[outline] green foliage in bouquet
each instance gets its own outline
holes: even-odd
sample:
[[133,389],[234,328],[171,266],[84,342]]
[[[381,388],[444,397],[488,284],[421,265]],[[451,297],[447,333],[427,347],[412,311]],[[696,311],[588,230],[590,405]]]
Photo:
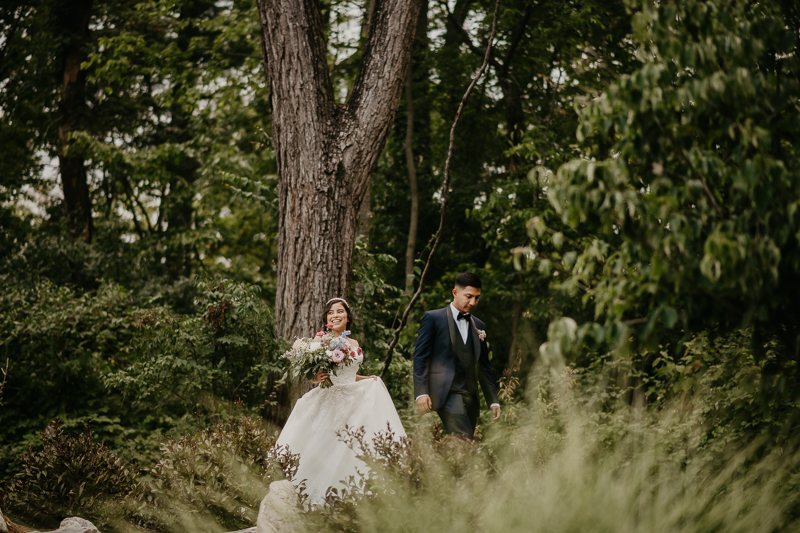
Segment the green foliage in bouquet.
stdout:
[[[362,352],[360,346],[357,350],[352,350],[347,338],[351,331],[345,331],[338,335],[333,331],[324,332],[320,331],[313,337],[296,339],[291,348],[281,356],[288,361],[289,367],[283,379],[289,376],[295,379],[301,376],[311,381],[319,373],[324,372],[335,376],[340,368],[352,364],[357,354]],[[321,383],[321,387],[326,388],[333,386],[330,377]]]

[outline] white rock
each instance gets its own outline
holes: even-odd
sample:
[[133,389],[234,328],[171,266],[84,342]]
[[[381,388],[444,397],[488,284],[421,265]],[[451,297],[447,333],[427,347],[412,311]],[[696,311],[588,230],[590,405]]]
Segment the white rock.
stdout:
[[269,492],[262,501],[257,520],[257,533],[287,533],[299,531],[300,519],[299,499],[293,485],[287,479],[270,483]]
[[[99,533],[96,527],[89,521],[78,517],[69,517],[62,521],[58,529],[46,533]],[[34,533],[40,533],[38,532],[31,532]]]
[[2,511],[0,511],[0,533],[8,533],[8,527],[6,522],[2,513]]

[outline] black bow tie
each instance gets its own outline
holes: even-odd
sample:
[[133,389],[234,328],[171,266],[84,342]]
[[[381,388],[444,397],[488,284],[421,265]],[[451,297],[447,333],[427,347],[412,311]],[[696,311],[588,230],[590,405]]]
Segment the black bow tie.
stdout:
[[462,320],[460,319],[469,320],[470,316],[470,314],[469,313],[465,313],[459,312],[457,316],[457,320]]

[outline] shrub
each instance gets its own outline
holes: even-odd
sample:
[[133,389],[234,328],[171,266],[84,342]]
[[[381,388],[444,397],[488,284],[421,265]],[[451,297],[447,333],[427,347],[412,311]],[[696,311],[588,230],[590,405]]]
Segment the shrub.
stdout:
[[8,475],[17,464],[19,456],[27,447],[19,444],[37,436],[51,419],[62,417],[77,418],[107,414],[104,410],[119,408],[118,398],[104,391],[101,380],[104,374],[127,366],[134,359],[133,340],[138,334],[138,316],[142,311],[134,306],[130,293],[116,285],[104,283],[93,293],[79,293],[68,287],[58,287],[48,281],[42,281],[29,290],[5,284],[0,291],[0,356],[4,364],[8,360],[8,378],[3,394],[3,408],[0,413],[0,473]]
[[298,458],[274,446],[276,439],[263,425],[262,420],[239,417],[161,445],[162,457],[148,472],[151,479],[146,485],[145,500],[152,505],[143,512],[150,513],[161,528],[173,531],[193,530],[196,524],[212,521],[230,530],[254,525],[260,503],[271,482],[292,477],[296,471]]
[[78,515],[88,518],[100,518],[107,501],[135,496],[141,488],[136,479],[137,471],[118,457],[102,443],[95,442],[90,431],[74,436],[66,435],[58,422],[51,422],[42,435],[43,449],[36,452],[30,450],[22,459],[23,470],[13,478],[5,494],[3,506],[37,521],[56,522],[64,517]]
[[108,374],[104,380],[107,387],[121,390],[136,408],[150,411],[156,409],[180,415],[195,412],[234,411],[234,402],[241,400],[245,405],[257,408],[269,403],[270,387],[269,376],[281,371],[278,346],[274,333],[272,312],[259,296],[258,287],[224,280],[220,282],[197,282],[200,295],[198,302],[204,313],[196,315],[176,315],[165,310],[157,310],[143,316],[140,323],[141,333],[135,348],[139,355],[138,360],[123,370]]

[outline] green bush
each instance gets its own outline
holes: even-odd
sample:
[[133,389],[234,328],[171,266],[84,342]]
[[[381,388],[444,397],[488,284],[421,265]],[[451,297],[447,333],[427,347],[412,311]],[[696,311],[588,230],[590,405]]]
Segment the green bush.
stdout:
[[116,285],[102,282],[96,292],[81,293],[43,281],[30,290],[7,286],[0,294],[0,359],[9,361],[8,380],[4,389],[0,414],[0,471],[6,479],[21,467],[20,459],[30,445],[36,450],[42,445],[39,435],[50,420],[59,419],[67,433],[90,425],[95,435],[122,456],[148,464],[158,456],[158,443],[171,431],[190,432],[198,414],[206,421],[243,409],[255,412],[268,406],[273,387],[268,377],[280,371],[271,311],[261,299],[256,287],[226,282],[196,283],[197,304],[201,312],[181,316],[164,307],[141,308],[134,305],[131,293]]
[[272,312],[259,296],[257,287],[226,281],[218,282],[198,282],[199,297],[197,303],[203,310],[202,315],[176,315],[164,310],[155,310],[141,318],[141,336],[136,341],[137,360],[127,367],[104,377],[104,382],[109,388],[119,389],[136,409],[163,411],[179,416],[185,413],[215,413],[221,410],[233,413],[235,402],[242,401],[246,407],[262,408],[270,402],[269,376],[281,371],[280,349],[275,337]]
[[162,457],[152,468],[147,470],[149,480],[146,484],[143,500],[148,503],[139,512],[149,516],[157,528],[172,531],[191,531],[204,522],[202,529],[207,530],[209,520],[228,530],[244,528],[254,524],[260,504],[271,482],[292,477],[297,469],[297,456],[290,455],[287,451],[274,446],[276,439],[272,431],[265,428],[262,420],[238,417],[161,445]]
[[3,509],[42,523],[54,525],[65,516],[79,516],[91,519],[101,518],[110,502],[135,496],[142,490],[137,480],[138,471],[121,459],[102,443],[95,442],[90,430],[74,437],[67,435],[58,422],[51,422],[42,434],[42,449],[36,452],[29,450],[22,458],[22,471],[16,474],[4,494]]
[[[800,347],[800,283],[800,216],[797,193],[800,188],[800,159],[793,143],[800,130],[797,36],[777,3],[755,3],[742,0],[690,0],[682,2],[645,3],[632,19],[639,66],[633,73],[621,76],[594,100],[582,102],[577,136],[583,153],[549,177],[547,196],[560,217],[531,219],[530,233],[536,243],[543,242],[553,253],[534,261],[541,271],[560,270],[563,289],[578,295],[595,315],[583,323],[578,333],[590,346],[605,345],[619,354],[652,352],[667,344],[675,361],[683,355],[683,342],[706,330],[724,333],[743,327],[751,329],[756,347],[774,343],[773,371],[793,376]],[[789,378],[784,391],[795,398],[797,379]],[[563,231],[547,227],[560,224]]]
[[124,409],[119,397],[104,390],[102,379],[105,374],[124,368],[136,359],[134,344],[139,331],[141,309],[133,305],[131,294],[115,284],[102,283],[96,292],[79,293],[68,287],[58,287],[45,279],[29,290],[6,285],[0,293],[0,359],[8,364],[8,377],[3,396],[3,408],[0,415],[0,473],[10,475],[19,456],[51,420],[56,418],[84,420],[119,416]]

